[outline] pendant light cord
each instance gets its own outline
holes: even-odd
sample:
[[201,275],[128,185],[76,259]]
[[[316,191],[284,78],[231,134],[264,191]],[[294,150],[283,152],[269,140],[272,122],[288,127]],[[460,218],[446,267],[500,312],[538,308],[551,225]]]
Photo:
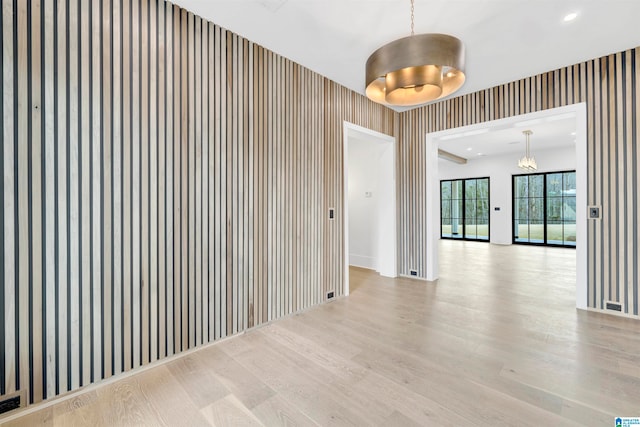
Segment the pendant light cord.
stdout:
[[414,0],[411,0],[411,36],[415,35],[414,34]]

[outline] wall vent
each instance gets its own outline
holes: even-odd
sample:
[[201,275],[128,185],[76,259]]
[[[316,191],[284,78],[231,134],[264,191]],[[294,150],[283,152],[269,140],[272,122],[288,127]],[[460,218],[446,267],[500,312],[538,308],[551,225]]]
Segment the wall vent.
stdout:
[[334,298],[334,291],[331,291],[327,293],[327,299],[331,299]]
[[20,408],[21,404],[21,399],[20,395],[16,395],[0,400],[0,414],[2,414],[10,411],[16,409]]
[[606,304],[606,310],[609,310],[621,312],[621,304],[617,302],[613,302],[607,301]]
[[417,270],[410,270],[410,275],[412,276],[416,276],[418,275]]

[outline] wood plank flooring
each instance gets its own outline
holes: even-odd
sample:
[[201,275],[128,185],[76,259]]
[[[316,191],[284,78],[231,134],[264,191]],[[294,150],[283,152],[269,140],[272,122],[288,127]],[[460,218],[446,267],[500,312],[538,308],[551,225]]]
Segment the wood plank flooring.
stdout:
[[191,425],[370,425],[399,426],[459,425],[514,426],[613,425],[614,416],[640,416],[640,321],[575,310],[575,251],[570,249],[490,245],[483,243],[444,241],[440,242],[440,280],[432,283],[405,279],[386,279],[364,269],[351,268],[351,295],[277,321],[107,385],[96,387],[85,393],[10,422],[6,426],[29,425]]

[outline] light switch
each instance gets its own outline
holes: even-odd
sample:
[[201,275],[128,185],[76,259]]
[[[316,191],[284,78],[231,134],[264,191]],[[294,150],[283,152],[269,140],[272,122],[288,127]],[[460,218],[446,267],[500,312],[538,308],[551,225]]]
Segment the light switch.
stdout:
[[588,211],[589,219],[600,219],[600,207],[598,206],[590,206]]

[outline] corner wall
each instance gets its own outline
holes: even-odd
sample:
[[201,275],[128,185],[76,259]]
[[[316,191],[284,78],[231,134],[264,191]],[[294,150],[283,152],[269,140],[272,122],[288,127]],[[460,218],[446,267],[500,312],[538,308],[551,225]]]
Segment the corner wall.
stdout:
[[639,252],[640,229],[636,223],[640,213],[638,202],[640,151],[636,148],[640,140],[640,127],[635,123],[640,115],[640,79],[636,72],[640,57],[640,48],[625,51],[473,93],[446,100],[400,114],[398,129],[400,197],[399,271],[407,275],[410,269],[416,268],[422,278],[426,276],[427,255],[425,251],[427,230],[426,211],[426,152],[425,135],[429,133],[582,102],[587,104],[587,204],[602,206],[602,220],[589,221],[587,234],[588,258],[588,306],[595,309],[603,309],[607,300],[620,302],[624,314],[637,316],[640,303],[638,295]]
[[[0,230],[0,396],[26,390],[29,403],[37,402],[213,341],[324,301],[328,290],[343,294],[342,142],[343,120],[392,136],[397,114],[315,73],[169,3],[155,0],[2,0],[1,29],[2,132],[0,142],[1,199]],[[328,207],[336,208],[337,220],[328,222]]]

